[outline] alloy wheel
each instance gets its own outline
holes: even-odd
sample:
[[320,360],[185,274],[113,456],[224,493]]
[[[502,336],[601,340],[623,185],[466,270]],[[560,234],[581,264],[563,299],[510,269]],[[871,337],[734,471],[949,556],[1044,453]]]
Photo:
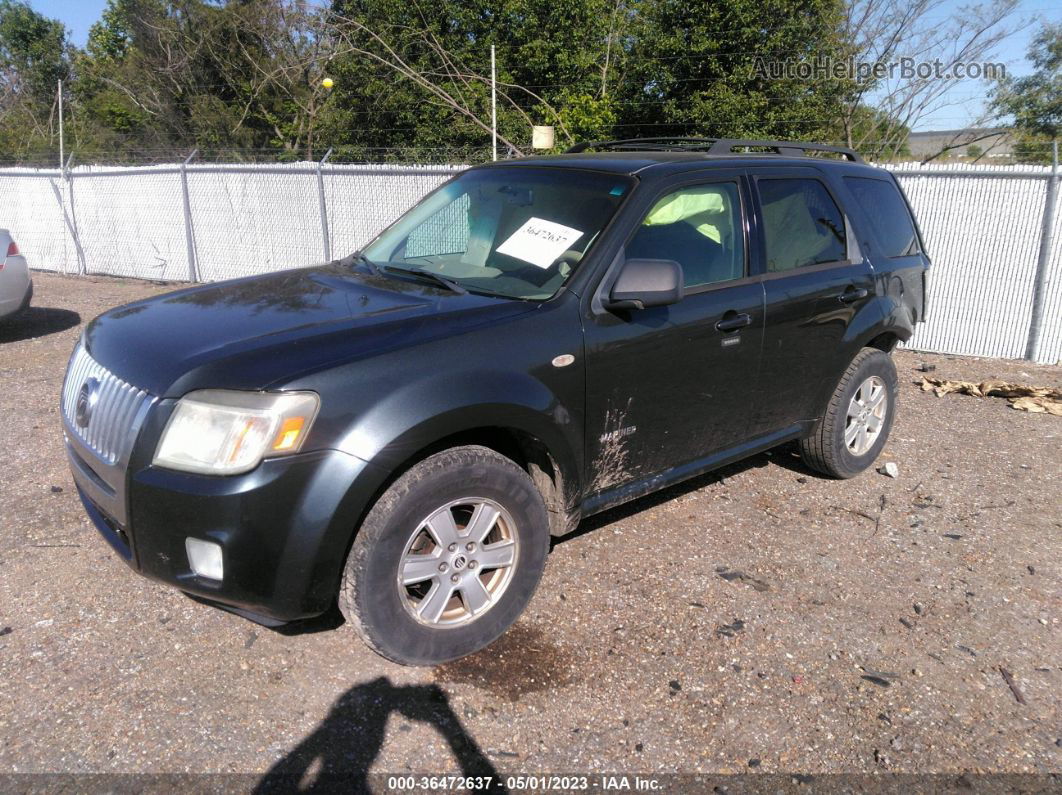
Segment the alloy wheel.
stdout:
[[879,376],[871,376],[861,384],[851,399],[848,408],[844,437],[845,445],[853,456],[862,456],[872,448],[881,433],[888,408],[887,386]]
[[510,584],[519,553],[519,542],[516,526],[510,514],[499,504],[486,498],[470,497],[453,501],[437,509],[419,523],[408,538],[400,564],[397,579],[399,594],[407,611],[420,623],[436,628],[464,625],[481,617],[496,604]]

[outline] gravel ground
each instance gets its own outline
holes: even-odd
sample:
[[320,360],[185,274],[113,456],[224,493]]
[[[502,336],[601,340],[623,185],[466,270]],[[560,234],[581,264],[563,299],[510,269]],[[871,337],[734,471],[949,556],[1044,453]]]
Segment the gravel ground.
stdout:
[[169,289],[145,283],[36,274],[36,308],[0,329],[2,486],[0,520],[0,772],[137,772],[300,773],[312,764],[387,773],[495,770],[500,773],[617,771],[646,772],[1058,772],[1062,766],[1062,665],[1059,632],[1062,561],[1062,418],[1012,411],[1005,400],[924,394],[914,384],[920,362],[935,364],[935,376],[1062,385],[1062,367],[899,352],[902,407],[883,458],[899,465],[896,480],[872,471],[848,482],[825,481],[803,467],[790,449],[779,449],[589,520],[552,551],[542,585],[526,614],[502,640],[478,655],[434,669],[401,668],[374,656],[335,615],[278,633],[201,604],[134,574],[114,556],[83,515],[64,457],[56,402],[66,362],[81,325],[108,307]]

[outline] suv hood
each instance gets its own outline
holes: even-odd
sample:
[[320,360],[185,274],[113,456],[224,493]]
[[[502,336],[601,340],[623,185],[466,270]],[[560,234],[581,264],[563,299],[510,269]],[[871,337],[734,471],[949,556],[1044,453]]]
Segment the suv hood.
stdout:
[[180,290],[120,307],[102,314],[87,327],[83,340],[93,358],[129,383],[160,397],[177,397],[197,388],[263,389],[341,361],[349,361],[405,347],[534,310],[537,304],[472,294],[462,295],[411,280],[372,275],[335,263]]

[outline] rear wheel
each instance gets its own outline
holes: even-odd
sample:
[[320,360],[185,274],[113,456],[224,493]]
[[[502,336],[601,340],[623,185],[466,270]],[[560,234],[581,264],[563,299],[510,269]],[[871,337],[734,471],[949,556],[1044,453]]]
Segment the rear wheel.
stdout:
[[527,473],[512,461],[487,448],[470,446],[446,450],[419,463],[399,478],[375,503],[356,537],[344,571],[339,600],[341,611],[368,645],[383,656],[404,664],[438,664],[479,650],[497,638],[515,621],[530,599],[543,570],[549,542],[548,518],[543,500]]
[[853,477],[871,466],[886,443],[895,416],[898,388],[897,375],[891,357],[879,349],[864,348],[849,365],[831,397],[825,413],[811,436],[800,442],[802,460],[810,467],[832,477],[845,478]]

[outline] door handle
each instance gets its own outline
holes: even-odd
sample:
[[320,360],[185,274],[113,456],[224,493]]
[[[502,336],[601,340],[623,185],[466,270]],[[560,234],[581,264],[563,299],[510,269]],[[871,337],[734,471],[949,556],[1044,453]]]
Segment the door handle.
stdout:
[[722,333],[734,331],[752,324],[752,317],[747,313],[734,313],[731,311],[721,320],[715,324],[715,328]]
[[869,295],[869,291],[865,288],[856,288],[853,286],[849,286],[842,294],[838,296],[838,300],[843,303],[851,303],[865,298]]

